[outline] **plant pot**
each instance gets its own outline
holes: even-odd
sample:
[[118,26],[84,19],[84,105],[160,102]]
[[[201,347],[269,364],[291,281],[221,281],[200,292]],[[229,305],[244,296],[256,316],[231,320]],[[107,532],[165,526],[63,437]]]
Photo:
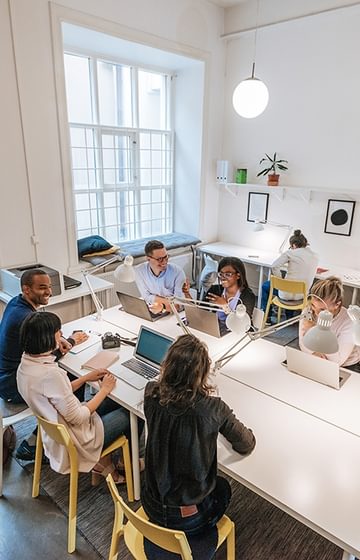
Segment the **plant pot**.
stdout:
[[279,178],[281,176],[278,174],[270,174],[269,173],[267,182],[268,186],[278,186],[279,182]]

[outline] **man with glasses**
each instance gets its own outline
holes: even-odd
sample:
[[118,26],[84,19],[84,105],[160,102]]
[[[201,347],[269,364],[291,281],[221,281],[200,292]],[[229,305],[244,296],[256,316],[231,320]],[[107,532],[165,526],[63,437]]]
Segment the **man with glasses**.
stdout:
[[151,240],[145,246],[145,254],[148,261],[143,263],[135,268],[136,283],[141,295],[151,309],[152,313],[158,313],[170,311],[170,307],[166,297],[174,295],[180,297],[184,295],[182,289],[186,280],[184,271],[176,265],[168,262],[169,256],[163,243],[157,240]]

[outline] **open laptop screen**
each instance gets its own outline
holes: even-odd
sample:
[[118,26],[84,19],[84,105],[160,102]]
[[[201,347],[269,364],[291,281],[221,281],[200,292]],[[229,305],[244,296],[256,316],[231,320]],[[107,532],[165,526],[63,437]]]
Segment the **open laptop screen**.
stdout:
[[159,367],[163,360],[169,348],[173,342],[173,339],[162,334],[142,326],[139,333],[137,345],[134,354],[137,358],[151,364]]

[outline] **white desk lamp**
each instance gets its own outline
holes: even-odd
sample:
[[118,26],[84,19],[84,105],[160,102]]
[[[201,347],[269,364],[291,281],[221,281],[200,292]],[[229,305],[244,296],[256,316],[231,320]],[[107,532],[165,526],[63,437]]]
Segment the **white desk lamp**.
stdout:
[[118,266],[114,272],[115,279],[122,282],[126,282],[130,283],[135,281],[135,274],[133,265],[134,259],[131,255],[127,255],[125,258],[123,263]]
[[263,231],[264,229],[264,225],[269,225],[281,228],[287,228],[287,231],[285,237],[278,250],[281,254],[284,249],[286,243],[287,243],[290,233],[293,228],[293,226],[288,224],[283,224],[266,220],[255,219],[255,223],[253,227],[253,231],[256,232]]
[[[179,303],[185,306],[199,306],[203,309],[212,310],[221,310],[228,314],[226,321],[226,326],[232,331],[240,335],[240,337],[214,364],[215,372],[225,365],[248,345],[253,341],[266,336],[298,322],[303,318],[309,318],[309,310],[306,310],[301,314],[284,321],[254,332],[249,331],[251,323],[250,318],[247,314],[245,306],[241,304],[237,306],[236,310],[229,313],[229,309],[228,305],[221,305],[183,298],[173,297],[169,299],[170,306],[185,334],[193,334],[189,328],[182,321],[174,304]],[[307,332],[304,336],[303,341],[304,345],[312,351],[326,354],[335,353],[338,349],[338,343],[335,335],[330,329],[332,321],[332,315],[328,310],[324,310],[319,313],[318,320],[318,324]],[[360,307],[359,312],[360,318]]]
[[93,302],[96,310],[96,320],[102,320],[102,313],[104,308],[103,305],[95,293],[90,280],[89,275],[114,262],[119,260],[120,256],[116,255],[104,262],[86,269],[81,270],[85,281],[88,287]]

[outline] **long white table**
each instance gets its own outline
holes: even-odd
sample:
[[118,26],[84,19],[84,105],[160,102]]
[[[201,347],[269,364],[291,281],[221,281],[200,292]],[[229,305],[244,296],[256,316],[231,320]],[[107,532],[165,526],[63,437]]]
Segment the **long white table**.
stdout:
[[[358,519],[358,506],[360,502],[360,426],[356,412],[358,377],[355,373],[338,392],[327,387],[289,373],[280,363],[284,356],[284,348],[261,340],[251,344],[227,365],[215,378],[219,394],[234,410],[239,419],[254,430],[257,440],[256,448],[249,457],[240,457],[221,437],[219,441],[219,468],[246,486],[334,543],[344,550],[343,560],[347,560],[360,553],[360,535]],[[102,333],[109,330],[128,336],[136,332],[144,321],[119,311],[117,307],[104,312],[104,319],[99,322],[90,317],[76,321],[64,326],[64,333],[68,334],[77,327]],[[130,410],[135,494],[139,498],[138,440],[136,416],[143,417],[143,393],[118,380],[111,397]],[[77,354],[69,354],[62,359],[62,366],[76,375],[82,375],[81,364],[100,349],[100,343]],[[180,334],[174,317],[167,317],[150,325],[161,332]],[[216,358],[230,345],[226,336],[219,340],[207,336],[211,355]],[[133,348],[122,346],[120,350],[122,362],[132,353]],[[116,374],[120,361],[109,368]]]
[[349,377],[339,390],[321,384],[291,372],[280,363],[285,359],[285,347],[263,340],[258,340],[250,344],[221,369],[222,374],[240,383],[300,410],[310,415],[321,419],[353,434],[360,436],[360,375],[349,370]]
[[[221,242],[220,241],[197,246],[197,251],[202,255],[208,254],[220,257],[231,256],[240,258],[245,263],[259,266],[258,291],[258,301],[257,306],[261,308],[261,294],[264,275],[264,268],[270,271],[272,264],[280,255],[278,252],[264,251],[260,249]],[[322,279],[333,275],[339,277],[342,281],[344,286],[348,286],[352,288],[352,304],[356,303],[359,287],[360,289],[360,270],[339,266],[334,264],[320,263],[319,269],[324,269],[324,272],[317,272],[315,278]]]

